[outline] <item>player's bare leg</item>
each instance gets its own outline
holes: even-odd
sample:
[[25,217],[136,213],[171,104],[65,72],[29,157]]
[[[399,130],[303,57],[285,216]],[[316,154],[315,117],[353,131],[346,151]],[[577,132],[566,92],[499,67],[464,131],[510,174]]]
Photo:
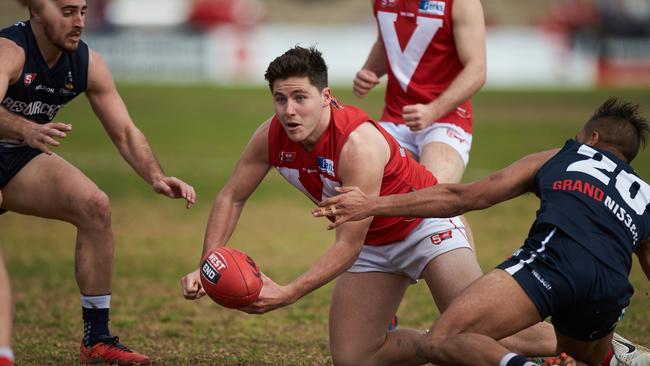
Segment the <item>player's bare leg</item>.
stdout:
[[495,270],[473,283],[462,294],[457,297],[436,322],[427,336],[423,338],[419,354],[437,364],[445,364],[483,366],[497,365],[511,351],[495,340],[517,332],[539,323],[541,319],[535,306],[518,284],[505,271]]
[[81,292],[86,295],[101,295],[110,293],[114,251],[113,235],[111,229],[111,217],[108,197],[88,178],[79,170],[57,155],[40,154],[24,167],[9,183],[4,190],[4,208],[18,213],[65,221],[77,226],[77,234],[75,258],[75,276]]
[[419,162],[423,165],[436,176],[439,183],[456,183],[460,182],[465,170],[465,164],[459,153],[451,146],[442,142],[430,142],[423,147],[419,157]]
[[81,292],[82,311],[84,322],[84,335],[80,350],[80,360],[82,364],[90,363],[149,364],[148,358],[123,346],[116,337],[111,336],[108,325],[109,317],[111,284],[114,255],[114,244],[111,226],[111,215],[108,197],[83,173],[56,154],[50,155],[41,154],[28,163],[10,182],[5,188],[3,208],[19,213],[47,218],[57,219],[71,223],[77,227],[77,234],[75,256],[75,276]]
[[[467,287],[483,274],[477,262],[474,252],[466,248],[461,248],[439,255],[428,263],[422,275],[430,289],[435,302],[440,312],[444,312],[452,301]],[[541,322],[514,335],[501,340],[502,345],[513,352],[531,356],[543,356],[555,354],[556,342],[553,326],[548,323]]]
[[[10,279],[4,263],[4,260],[0,251],[0,364],[10,364],[13,360],[13,354],[11,350],[11,342],[13,323],[13,305]],[[0,205],[2,201],[2,197],[0,192]]]
[[10,347],[11,341],[13,317],[13,309],[10,279],[3,260],[2,254],[0,252],[0,347]]
[[389,332],[386,327],[397,310],[410,281],[409,278],[393,274],[377,272],[359,273],[346,272],[337,278],[330,310],[330,347],[334,364],[338,366],[347,365],[389,365],[420,364],[425,362],[415,355],[417,340],[423,336],[425,332],[412,329],[402,328]]
[[474,252],[468,248],[458,248],[437,256],[428,263],[422,273],[422,278],[426,281],[439,312],[444,312],[452,301],[470,284],[483,275]]
[[[460,155],[454,148],[447,144],[442,142],[430,142],[423,147],[419,158],[419,162],[435,175],[439,183],[460,183],[466,167],[464,162]],[[472,231],[467,220],[461,215],[461,220],[465,226],[466,233],[468,237],[470,245],[475,249],[475,244]]]

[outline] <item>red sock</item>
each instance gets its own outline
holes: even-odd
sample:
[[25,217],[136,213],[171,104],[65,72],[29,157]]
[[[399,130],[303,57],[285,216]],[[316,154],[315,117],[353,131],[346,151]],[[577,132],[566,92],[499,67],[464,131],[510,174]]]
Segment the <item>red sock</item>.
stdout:
[[610,364],[610,362],[614,355],[612,346],[610,344],[609,348],[608,353],[600,364],[602,366],[609,366]]

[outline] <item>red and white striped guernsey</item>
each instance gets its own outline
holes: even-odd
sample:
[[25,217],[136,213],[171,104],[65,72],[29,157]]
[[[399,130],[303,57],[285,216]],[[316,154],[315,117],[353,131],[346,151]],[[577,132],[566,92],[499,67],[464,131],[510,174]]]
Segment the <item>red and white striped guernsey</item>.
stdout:
[[[335,187],[341,186],[341,181],[338,174],[339,158],[341,151],[351,132],[365,122],[371,123],[382,133],[390,148],[390,158],[385,167],[379,195],[405,193],[436,184],[437,180],[431,173],[413,159],[402,149],[394,138],[384,130],[363,111],[353,106],[346,105],[342,106],[334,102],[331,106],[331,118],[329,124],[312,151],[307,152],[300,143],[294,142],[289,139],[277,117],[273,116],[268,133],[269,161],[286,180],[301,191],[314,202],[336,195]],[[375,217],[370,226],[365,241],[366,245],[380,246],[403,240],[420,222],[421,218],[387,217]]]

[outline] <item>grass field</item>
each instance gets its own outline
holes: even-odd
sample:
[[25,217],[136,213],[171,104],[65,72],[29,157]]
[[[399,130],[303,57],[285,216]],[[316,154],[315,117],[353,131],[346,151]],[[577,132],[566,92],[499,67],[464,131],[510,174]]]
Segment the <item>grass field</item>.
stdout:
[[[123,85],[120,90],[140,128],[144,131],[167,172],[195,185],[199,203],[188,212],[181,203],[157,195],[133,173],[111,144],[83,97],[71,104],[56,119],[72,123],[74,128],[57,152],[83,170],[111,197],[117,249],[112,303],[111,330],[132,347],[152,356],[157,365],[330,365],[328,348],[327,321],[331,285],[325,286],[291,306],[259,317],[220,308],[208,299],[192,303],[182,298],[178,279],[197,266],[205,224],[212,201],[228,177],[251,132],[272,113],[272,101],[266,89],[223,89],[211,87],[140,87]],[[14,347],[19,365],[76,365],[82,324],[78,292],[73,276],[74,232],[72,225],[9,213],[0,217],[0,245],[12,276],[16,305]],[[542,92],[481,92],[475,99],[476,129],[466,181],[477,179],[527,153],[560,146],[576,132],[606,96],[617,95],[642,104],[645,117],[650,117],[650,91],[556,91]],[[326,222],[310,217],[311,203],[273,171],[249,201],[230,244],[249,253],[268,275],[280,283],[287,283],[305,270],[333,240],[333,233],[325,231]],[[538,201],[530,195],[468,216],[476,238],[480,263],[488,271],[521,243],[534,217]],[[637,292],[618,330],[628,338],[650,345],[650,285],[635,262],[631,278]],[[425,329],[438,314],[424,284],[411,286],[398,313],[401,325]],[[358,104],[377,118],[382,107],[382,92],[376,92],[366,101],[353,98],[345,85],[336,94],[343,102]],[[633,164],[643,178],[650,180],[650,151],[645,151]]]

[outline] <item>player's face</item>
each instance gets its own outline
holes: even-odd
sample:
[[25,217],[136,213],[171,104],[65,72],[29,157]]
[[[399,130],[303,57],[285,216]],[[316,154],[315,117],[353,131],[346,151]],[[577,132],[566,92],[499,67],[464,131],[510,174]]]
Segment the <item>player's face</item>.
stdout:
[[[44,32],[50,42],[62,51],[71,52],[76,50],[79,45],[81,34],[85,26],[85,15],[87,7],[85,0],[56,0],[55,3],[60,12],[60,16],[42,16]],[[51,8],[47,7],[43,11],[47,11]]]
[[330,88],[325,88],[321,91],[310,83],[308,77],[291,77],[289,78],[275,81],[273,85],[273,93],[275,112],[290,140],[295,142],[299,142],[308,148],[317,142],[329,122],[329,104],[331,100]]

